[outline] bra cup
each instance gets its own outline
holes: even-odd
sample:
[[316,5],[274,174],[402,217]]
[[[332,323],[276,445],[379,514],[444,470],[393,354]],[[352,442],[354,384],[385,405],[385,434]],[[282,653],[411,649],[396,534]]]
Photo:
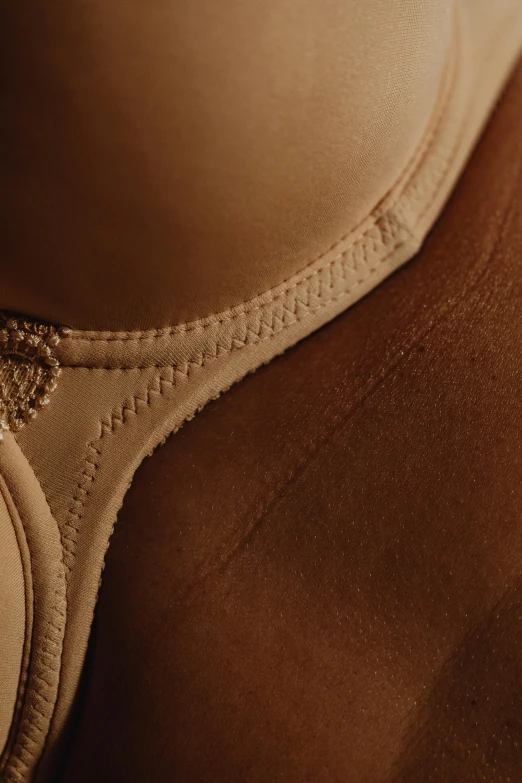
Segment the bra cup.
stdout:
[[150,7],[93,0],[74,11],[64,2],[19,19],[16,4],[8,12],[13,35],[23,43],[23,63],[8,49],[6,78],[23,75],[8,92],[5,115],[13,148],[5,156],[18,162],[4,176],[7,208],[0,217],[0,233],[9,245],[0,294],[1,308],[84,329],[148,329],[183,323],[234,307],[278,285],[309,265],[363,222],[392,188],[411,161],[433,117],[456,36],[458,0],[317,0],[297,4],[292,0],[257,3],[159,0]]

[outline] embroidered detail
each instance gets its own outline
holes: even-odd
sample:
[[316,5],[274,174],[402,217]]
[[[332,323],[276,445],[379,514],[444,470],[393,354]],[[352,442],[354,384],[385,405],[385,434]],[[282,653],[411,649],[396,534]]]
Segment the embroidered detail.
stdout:
[[38,411],[49,403],[49,396],[54,390],[61,370],[54,351],[61,338],[69,334],[71,330],[66,327],[57,327],[47,324],[33,322],[26,319],[12,316],[8,313],[0,312],[0,441],[3,437],[3,432],[8,430],[15,432],[35,417]]

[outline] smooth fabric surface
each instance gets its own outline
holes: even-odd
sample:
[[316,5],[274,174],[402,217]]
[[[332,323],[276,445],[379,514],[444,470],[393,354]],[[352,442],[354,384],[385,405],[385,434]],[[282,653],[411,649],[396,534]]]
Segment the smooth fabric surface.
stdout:
[[418,257],[348,312],[213,403],[142,464],[127,495],[108,552],[89,659],[71,741],[71,757],[60,783],[227,780],[460,783],[475,780],[502,783],[519,781],[522,764],[521,452],[522,224],[522,71],[520,65],[451,201]]

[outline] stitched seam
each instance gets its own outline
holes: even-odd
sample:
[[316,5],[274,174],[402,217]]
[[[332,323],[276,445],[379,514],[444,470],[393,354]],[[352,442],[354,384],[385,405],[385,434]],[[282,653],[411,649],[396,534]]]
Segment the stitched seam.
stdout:
[[[303,284],[310,283],[313,278],[321,274],[329,272],[336,263],[349,253],[353,253],[359,246],[371,239],[370,232],[377,227],[377,220],[375,220],[364,235],[355,241],[353,245],[334,258],[326,265],[317,269],[296,281],[282,291],[276,293],[270,290],[245,302],[237,307],[243,308],[239,312],[229,311],[209,316],[204,319],[193,321],[188,323],[147,332],[130,333],[124,336],[117,333],[109,338],[96,335],[73,334],[64,338],[64,340],[81,340],[97,342],[120,342],[156,340],[176,334],[199,330],[203,332],[216,325],[235,320],[244,315],[250,315],[265,308],[279,299],[283,298]],[[261,297],[270,297],[261,303],[250,307],[248,306]],[[285,285],[286,281],[276,286]],[[208,322],[202,323],[208,319],[213,319]],[[383,217],[391,217],[390,214]],[[323,255],[327,255],[328,251]]]
[[[8,511],[16,538],[22,564],[24,579],[24,599],[26,615],[25,622],[25,636],[22,657],[22,668],[20,673],[14,710],[8,738],[0,759],[0,777],[11,757],[21,722],[25,703],[29,674],[31,641],[34,630],[33,614],[34,610],[34,588],[31,558],[31,554],[24,527],[21,519],[19,516],[20,526],[14,522],[5,493],[9,492],[4,480],[0,476],[0,492]],[[21,542],[22,535],[24,540],[27,556],[27,563],[25,563],[24,548]],[[28,572],[29,586],[26,579],[26,567]]]
[[[45,742],[49,729],[56,701],[55,697],[44,692],[46,687],[53,689],[57,685],[61,668],[61,655],[63,630],[66,614],[65,595],[55,586],[49,611],[50,615],[45,622],[42,635],[38,635],[40,642],[37,657],[32,644],[28,667],[28,676],[22,709],[20,727],[14,744],[5,762],[5,780],[23,783],[35,759],[34,753],[41,741]],[[29,545],[29,540],[23,520],[17,511]],[[35,681],[44,688],[38,689],[34,686]],[[55,623],[54,619],[63,621],[61,626]],[[15,508],[9,489],[5,487]],[[51,676],[50,684],[46,678],[46,674]],[[36,632],[33,626],[32,640]],[[6,503],[5,494],[0,487]],[[60,556],[62,566],[64,557]],[[55,683],[51,682],[54,675]]]
[[[49,619],[46,623],[47,630],[42,637],[38,667],[35,672],[35,657],[31,654],[29,681],[22,720],[22,727],[19,732],[16,742],[8,761],[7,775],[11,774],[13,780],[20,781],[25,780],[25,776],[34,761],[35,744],[37,750],[40,743],[40,734],[44,732],[44,743],[48,733],[55,705],[55,697],[50,697],[43,691],[30,686],[32,680],[44,686],[55,688],[44,678],[43,673],[54,674],[57,681],[61,670],[61,659],[59,655],[62,647],[61,642],[56,639],[57,634],[62,634],[62,629],[58,630],[57,626]],[[62,597],[59,591],[55,588],[53,605],[51,609],[53,617],[65,619],[65,611],[61,611],[59,605],[62,601]],[[26,698],[32,696],[30,703]],[[46,710],[45,705],[50,709]]]
[[[230,335],[218,335],[211,349],[196,352],[181,362],[172,365],[164,362],[144,364],[140,366],[88,368],[84,369],[126,369],[130,370],[169,366],[180,367],[186,364],[196,363],[201,365],[202,360],[219,356],[241,347],[259,342],[259,340],[277,333],[354,291],[389,258],[405,240],[404,235],[412,236],[411,232],[392,215],[388,215],[375,226],[372,234],[365,239],[366,244],[361,248],[362,261],[359,265],[366,266],[365,274],[348,287],[334,294],[335,287],[346,282],[348,274],[357,272],[357,263],[347,251],[344,262],[322,268],[309,278],[320,276],[312,290],[312,285],[301,282],[302,287],[292,298],[292,302],[281,301],[280,312],[269,307],[272,302],[285,296],[287,292],[280,294],[271,301],[256,309],[261,312],[257,325],[252,325],[248,318],[251,313],[239,313],[232,319],[237,333]],[[385,249],[390,238],[395,238],[395,243],[378,262],[376,266],[368,269],[368,250],[376,253],[379,244]],[[67,365],[71,367],[83,367],[83,365]],[[299,310],[304,311],[299,317],[297,314]],[[215,325],[210,323],[205,329]]]
[[[260,296],[270,297],[263,302],[250,307],[249,305],[256,301],[259,297],[254,298],[237,306],[241,308],[237,313],[231,310],[199,320],[188,323],[149,332],[131,333],[123,337],[118,333],[110,337],[104,337],[96,335],[73,334],[61,339],[66,340],[78,340],[102,343],[141,341],[152,341],[180,333],[185,333],[198,330],[203,332],[219,324],[237,320],[242,316],[248,316],[266,308],[274,302],[287,296],[303,284],[309,289],[314,278],[323,274],[330,274],[335,264],[349,254],[354,254],[361,245],[366,255],[365,243],[374,241],[370,233],[379,227],[376,219],[364,235],[355,241],[353,245],[334,258],[326,265],[317,269],[296,281],[282,291],[275,293],[275,289],[268,291]],[[379,220],[395,219],[391,212],[380,217]],[[275,288],[278,288],[286,283],[282,283]],[[204,323],[208,318],[213,320]]]

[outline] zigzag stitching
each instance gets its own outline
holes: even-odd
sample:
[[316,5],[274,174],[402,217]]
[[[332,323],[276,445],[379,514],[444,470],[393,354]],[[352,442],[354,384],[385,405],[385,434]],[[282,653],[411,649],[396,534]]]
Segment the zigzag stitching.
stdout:
[[[28,718],[24,723],[11,754],[9,774],[13,776],[12,779],[22,782],[32,761],[33,747],[38,741],[39,732],[46,727],[49,715],[45,710],[45,705],[54,707],[54,699],[47,696],[43,690],[38,692],[33,687],[30,692],[32,697],[28,709]],[[55,636],[61,634],[61,629],[50,617],[46,623],[47,631],[44,635],[42,648],[37,671],[33,671],[30,678],[52,690],[54,684],[47,681],[43,675],[45,673],[53,673],[58,676],[60,669],[60,662],[56,660],[56,652],[53,653],[53,648],[61,648],[61,643],[56,640]],[[55,600],[52,610],[54,616],[65,618],[65,612],[62,607],[63,597],[58,590],[55,590]],[[39,702],[35,701],[35,697]]]

